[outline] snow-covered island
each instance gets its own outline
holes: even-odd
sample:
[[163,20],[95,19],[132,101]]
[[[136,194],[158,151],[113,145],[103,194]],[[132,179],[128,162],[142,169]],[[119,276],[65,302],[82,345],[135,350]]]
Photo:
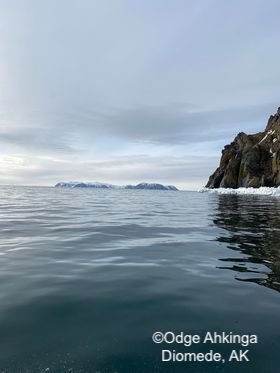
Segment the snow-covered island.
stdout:
[[165,190],[178,191],[178,190],[175,186],[171,185],[166,185],[155,183],[140,183],[136,185],[130,185],[120,186],[112,184],[96,182],[85,182],[71,181],[69,182],[60,182],[55,185],[55,187],[68,188],[85,188],[106,189],[126,189],[147,190]]
[[126,184],[125,189],[132,189],[157,190],[167,190],[178,191],[178,190],[175,186],[171,185],[164,185],[156,183],[140,183],[136,185],[127,185]]

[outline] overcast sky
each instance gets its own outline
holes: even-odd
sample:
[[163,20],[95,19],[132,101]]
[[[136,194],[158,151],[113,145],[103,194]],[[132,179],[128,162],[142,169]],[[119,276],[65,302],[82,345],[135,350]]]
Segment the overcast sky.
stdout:
[[51,185],[59,181],[75,180],[108,182],[122,184],[145,181],[173,184],[182,188],[197,188],[204,185],[218,163],[222,147],[233,139],[238,132],[256,132],[264,129],[269,115],[275,112],[280,103],[279,45],[280,29],[280,1],[237,0],[233,1],[217,0],[125,0],[0,0],[0,184]]

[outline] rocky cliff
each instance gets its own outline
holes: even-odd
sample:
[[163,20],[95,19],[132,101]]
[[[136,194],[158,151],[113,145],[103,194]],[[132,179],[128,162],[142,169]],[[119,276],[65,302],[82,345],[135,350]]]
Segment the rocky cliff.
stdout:
[[210,177],[206,186],[208,188],[227,188],[250,187],[257,188],[263,186],[273,187],[280,186],[280,109],[279,107],[277,113],[269,118],[265,131],[257,133],[252,135],[248,135],[242,132],[238,134],[232,143],[224,147],[219,167]]

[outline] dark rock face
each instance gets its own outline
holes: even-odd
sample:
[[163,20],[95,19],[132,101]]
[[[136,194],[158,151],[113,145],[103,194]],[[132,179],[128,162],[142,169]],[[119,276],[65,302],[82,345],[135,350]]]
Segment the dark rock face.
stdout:
[[265,131],[252,135],[248,135],[242,132],[238,134],[232,143],[224,147],[219,167],[210,177],[206,186],[208,188],[227,188],[250,187],[257,188],[263,186],[273,187],[280,186],[280,109],[279,107],[277,113],[269,118]]

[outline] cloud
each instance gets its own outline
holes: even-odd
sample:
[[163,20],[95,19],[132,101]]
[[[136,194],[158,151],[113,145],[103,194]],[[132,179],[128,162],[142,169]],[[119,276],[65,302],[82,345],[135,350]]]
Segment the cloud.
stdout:
[[184,107],[178,105],[154,106],[149,106],[117,111],[100,117],[99,124],[95,129],[94,121],[90,127],[98,132],[97,133],[120,137],[129,141],[142,141],[157,144],[188,144],[221,140],[239,131],[244,131],[252,129],[252,123],[256,131],[256,123],[261,123],[260,131],[265,128],[265,121],[271,109],[276,107],[275,103],[262,105],[215,110],[191,111]]
[[[272,0],[268,3],[250,0],[246,2],[239,0],[233,2],[196,0],[185,2],[180,0],[168,1],[163,0],[132,2],[126,0],[100,1],[85,0],[80,4],[73,0],[39,2],[35,0],[2,0],[0,6],[0,156],[5,157],[1,167],[5,174],[0,175],[0,181],[29,183],[32,178],[38,183],[52,184],[58,178],[69,179],[74,178],[118,182],[160,178],[186,183],[202,183],[216,166],[222,146],[232,140],[239,131],[254,132],[264,130],[268,116],[277,109],[280,88],[278,37],[280,30],[278,19],[279,2]],[[7,157],[22,158],[24,163],[12,165]]]
[[210,111],[204,110],[198,111],[190,110],[187,106],[175,104],[156,106],[141,106],[128,109],[113,110],[109,109],[104,113],[93,111],[73,112],[60,114],[38,113],[29,118],[34,126],[24,126],[24,123],[16,126],[0,130],[0,142],[9,144],[18,150],[39,151],[46,154],[53,152],[77,153],[85,150],[92,143],[114,139],[120,142],[142,143],[158,145],[189,145],[208,142],[217,142],[235,136],[237,132],[263,130],[266,124],[268,113],[275,109],[277,105],[273,103],[263,105],[214,110]]
[[14,149],[16,151],[20,151],[24,150],[28,153],[48,154],[49,153],[67,153],[72,154],[78,150],[74,148],[71,144],[71,140],[67,139],[59,134],[57,130],[52,128],[22,128],[15,131],[7,132],[0,131],[0,143],[4,144],[10,148]]

